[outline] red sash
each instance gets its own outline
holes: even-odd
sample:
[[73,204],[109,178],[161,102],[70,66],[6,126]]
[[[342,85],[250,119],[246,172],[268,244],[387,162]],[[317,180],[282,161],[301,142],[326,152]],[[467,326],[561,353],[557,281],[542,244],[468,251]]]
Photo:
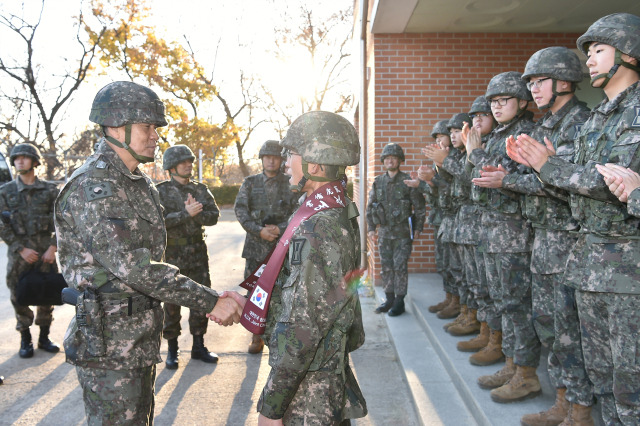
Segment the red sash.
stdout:
[[341,208],[346,206],[343,187],[341,181],[333,181],[322,186],[308,196],[295,213],[282,236],[274,248],[255,271],[239,285],[244,288],[251,291],[250,295],[245,305],[240,322],[251,333],[260,335],[264,333],[269,304],[273,288],[287,254],[291,237],[302,221],[307,219],[320,211],[333,208]]

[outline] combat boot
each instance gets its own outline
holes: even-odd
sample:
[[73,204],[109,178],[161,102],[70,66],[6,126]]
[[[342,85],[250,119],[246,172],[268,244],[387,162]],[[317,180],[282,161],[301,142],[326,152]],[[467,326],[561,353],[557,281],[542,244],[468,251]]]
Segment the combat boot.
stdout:
[[388,315],[392,317],[398,316],[405,312],[404,295],[397,295],[399,296],[395,296],[395,299],[392,308],[389,310]]
[[515,374],[507,383],[500,387],[491,391],[491,397],[493,401],[500,403],[507,403],[519,401],[537,396],[541,394],[541,386],[536,371],[536,367],[524,366],[517,365]]
[[460,324],[450,327],[448,330],[449,333],[454,336],[464,336],[476,333],[480,330],[481,326],[480,322],[478,322],[476,316],[478,310],[472,309],[468,309],[464,320]]
[[29,329],[21,331],[21,346],[19,352],[19,358],[29,358],[33,357],[34,353],[34,349],[32,343],[32,339],[31,334]]
[[585,406],[578,404],[570,403],[569,412],[567,416],[560,426],[594,426],[594,422],[591,413],[592,406]]
[[489,343],[483,348],[469,358],[470,363],[474,365],[485,366],[494,364],[500,362],[504,359],[504,355],[502,351],[502,332],[490,329]]
[[441,319],[449,319],[454,318],[459,315],[461,307],[459,302],[460,300],[459,296],[453,293],[450,303],[444,308],[438,312],[437,317]]
[[441,302],[437,304],[429,306],[428,311],[432,313],[436,313],[443,309],[450,303],[452,295],[451,293],[446,292],[446,295],[445,299]]
[[456,326],[464,322],[466,319],[467,314],[468,310],[467,305],[460,305],[460,312],[458,316],[451,322],[448,323],[443,326],[443,329],[448,332],[451,327]]
[[490,330],[486,322],[482,322],[480,328],[480,334],[471,340],[467,341],[458,342],[457,347],[458,350],[464,352],[476,352],[480,350],[486,346],[489,342]]
[[38,348],[50,353],[57,353],[60,351],[60,347],[49,339],[50,326],[40,326],[40,333],[37,346]]
[[178,369],[179,365],[179,354],[178,343],[177,338],[168,339],[168,352],[165,364],[167,369],[172,370]]
[[259,335],[253,334],[252,337],[252,341],[248,349],[248,353],[253,354],[257,354],[262,352],[264,347],[264,342],[261,336]]
[[513,377],[516,372],[516,367],[513,362],[513,358],[507,356],[506,361],[504,367],[491,375],[485,375],[481,376],[476,380],[479,386],[484,389],[493,389],[498,388],[506,383]]
[[392,293],[385,293],[386,299],[380,306],[375,309],[375,313],[385,313],[389,311],[393,305],[395,298],[395,294],[391,292]]
[[568,415],[570,403],[565,398],[566,388],[558,388],[556,391],[556,398],[555,403],[551,408],[546,411],[535,414],[530,414],[524,415],[521,419],[521,426],[555,426],[560,424]]
[[218,363],[218,355],[212,352],[209,352],[207,348],[204,345],[204,339],[203,335],[195,336],[194,334],[193,339],[193,343],[191,355],[191,358],[200,360],[206,363]]

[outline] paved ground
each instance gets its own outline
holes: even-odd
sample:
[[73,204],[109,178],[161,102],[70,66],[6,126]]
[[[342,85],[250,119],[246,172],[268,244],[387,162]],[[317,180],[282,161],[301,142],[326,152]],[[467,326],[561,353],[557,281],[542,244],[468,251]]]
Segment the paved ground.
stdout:
[[[255,405],[269,370],[267,354],[251,356],[245,352],[251,336],[240,326],[224,328],[212,324],[204,340],[209,349],[218,353],[221,358],[217,366],[190,360],[191,339],[188,333],[181,336],[179,342],[182,352],[180,368],[175,371],[164,370],[164,364],[157,365],[155,424],[160,425],[188,425],[205,423],[211,425],[257,425]],[[52,355],[38,350],[33,358],[26,360],[18,358],[19,335],[15,330],[15,321],[6,286],[0,286],[0,374],[5,376],[5,384],[0,387],[0,425],[86,425],[81,393],[73,367],[65,363],[63,354]],[[372,313],[377,302],[373,296],[361,297],[367,338],[364,346],[352,354],[355,371],[368,403],[370,414],[354,423],[358,426],[387,425],[391,424],[411,426],[422,424],[416,414],[411,393],[390,338],[384,317]],[[210,231],[207,241],[212,258],[213,287],[217,289],[237,289],[244,270],[244,260],[240,258],[244,234],[231,211],[223,211],[223,220]],[[55,308],[52,329],[52,339],[61,342],[74,309],[69,305]],[[0,277],[5,277],[6,245],[0,242]],[[183,329],[188,329],[186,321],[187,311],[183,308]],[[162,356],[166,356],[166,343],[162,342]],[[33,327],[32,332],[37,339],[37,328]],[[436,424],[446,424],[436,419]]]

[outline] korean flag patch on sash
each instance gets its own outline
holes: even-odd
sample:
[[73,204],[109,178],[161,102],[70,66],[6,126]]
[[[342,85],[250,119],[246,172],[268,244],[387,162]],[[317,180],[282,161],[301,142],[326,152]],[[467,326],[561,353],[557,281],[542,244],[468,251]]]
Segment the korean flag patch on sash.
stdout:
[[256,287],[251,296],[250,301],[255,305],[261,309],[264,309],[267,298],[267,292],[259,286],[257,284]]

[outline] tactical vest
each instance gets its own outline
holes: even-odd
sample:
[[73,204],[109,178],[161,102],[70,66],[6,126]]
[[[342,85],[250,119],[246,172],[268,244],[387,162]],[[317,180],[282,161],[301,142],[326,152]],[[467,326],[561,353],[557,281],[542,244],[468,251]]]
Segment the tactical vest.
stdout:
[[[19,236],[32,236],[42,233],[50,233],[54,231],[53,217],[49,197],[49,193],[44,182],[45,188],[29,188],[21,192],[18,191],[17,184],[15,180],[6,184],[3,189],[8,210],[10,224],[14,233]],[[25,191],[31,198],[29,204],[25,198]]]
[[[268,197],[263,176],[259,175],[253,180],[251,187],[249,197],[249,208],[252,219],[262,224],[270,215],[274,220],[269,220],[275,224],[283,221],[287,219],[282,215],[281,211],[288,211],[290,206],[286,205],[288,201],[286,195],[281,193],[283,185],[278,185],[277,190],[272,199]],[[283,175],[280,174],[273,179],[280,180]],[[286,191],[289,191],[288,186]]]
[[[403,177],[404,173],[399,172],[395,178],[395,182],[400,182],[400,184],[394,184],[392,180],[387,180],[386,184],[382,184],[382,179],[378,180],[376,187],[376,197],[378,201],[383,202],[386,220],[386,226],[391,226],[406,223],[412,211],[410,196],[409,197],[410,188],[402,183],[402,179],[407,179],[410,177]],[[388,186],[393,186],[394,190],[389,193]]]

